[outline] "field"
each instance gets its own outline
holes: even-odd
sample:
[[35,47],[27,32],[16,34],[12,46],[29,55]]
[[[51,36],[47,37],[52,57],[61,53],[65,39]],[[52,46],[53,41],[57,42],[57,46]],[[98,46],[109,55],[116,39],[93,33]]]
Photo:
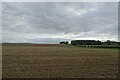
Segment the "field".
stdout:
[[106,48],[108,49],[96,48],[91,48],[79,47],[60,45],[32,45],[28,44],[30,45],[3,45],[2,48],[2,68],[3,78],[116,78],[118,75],[118,50],[116,49],[112,49]]

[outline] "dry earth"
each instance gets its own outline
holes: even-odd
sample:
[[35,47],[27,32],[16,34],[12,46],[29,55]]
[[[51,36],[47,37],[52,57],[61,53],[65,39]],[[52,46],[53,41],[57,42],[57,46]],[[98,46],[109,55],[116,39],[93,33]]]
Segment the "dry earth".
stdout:
[[118,75],[118,50],[116,49],[108,49],[90,48],[85,48],[68,46],[61,45],[63,46],[57,45],[16,45],[12,45],[6,46],[8,45],[3,45],[2,48],[2,65],[3,67],[2,72],[3,78],[116,78]]

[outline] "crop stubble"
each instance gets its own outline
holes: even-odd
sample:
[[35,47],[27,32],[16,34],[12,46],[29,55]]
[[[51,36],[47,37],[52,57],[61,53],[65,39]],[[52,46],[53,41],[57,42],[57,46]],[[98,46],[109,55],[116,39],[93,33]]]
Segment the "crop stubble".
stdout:
[[3,45],[2,48],[2,63],[3,68],[2,70],[3,74],[3,78],[116,78],[118,75],[118,50],[116,49],[107,49],[91,48],[87,48],[75,47],[67,46],[61,45],[63,46],[53,45],[48,45],[44,46],[36,45],[10,45],[12,46]]

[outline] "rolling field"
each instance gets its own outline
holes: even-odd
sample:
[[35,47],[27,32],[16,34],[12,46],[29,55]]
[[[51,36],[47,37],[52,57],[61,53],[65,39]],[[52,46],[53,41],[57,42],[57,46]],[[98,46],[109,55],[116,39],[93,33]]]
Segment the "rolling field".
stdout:
[[116,78],[118,75],[118,51],[117,49],[113,49],[91,48],[77,47],[61,45],[3,45],[2,48],[2,68],[3,78]]

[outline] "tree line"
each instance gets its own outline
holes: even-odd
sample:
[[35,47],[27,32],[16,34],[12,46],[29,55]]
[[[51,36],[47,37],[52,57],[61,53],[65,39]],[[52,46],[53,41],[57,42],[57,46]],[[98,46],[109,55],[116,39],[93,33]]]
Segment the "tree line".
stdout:
[[[75,46],[80,45],[118,45],[119,43],[120,42],[112,41],[108,40],[104,42],[102,42],[98,40],[72,40],[71,43],[71,45],[77,45]],[[69,42],[67,41],[62,41],[64,42],[60,42],[60,44],[69,44]]]

